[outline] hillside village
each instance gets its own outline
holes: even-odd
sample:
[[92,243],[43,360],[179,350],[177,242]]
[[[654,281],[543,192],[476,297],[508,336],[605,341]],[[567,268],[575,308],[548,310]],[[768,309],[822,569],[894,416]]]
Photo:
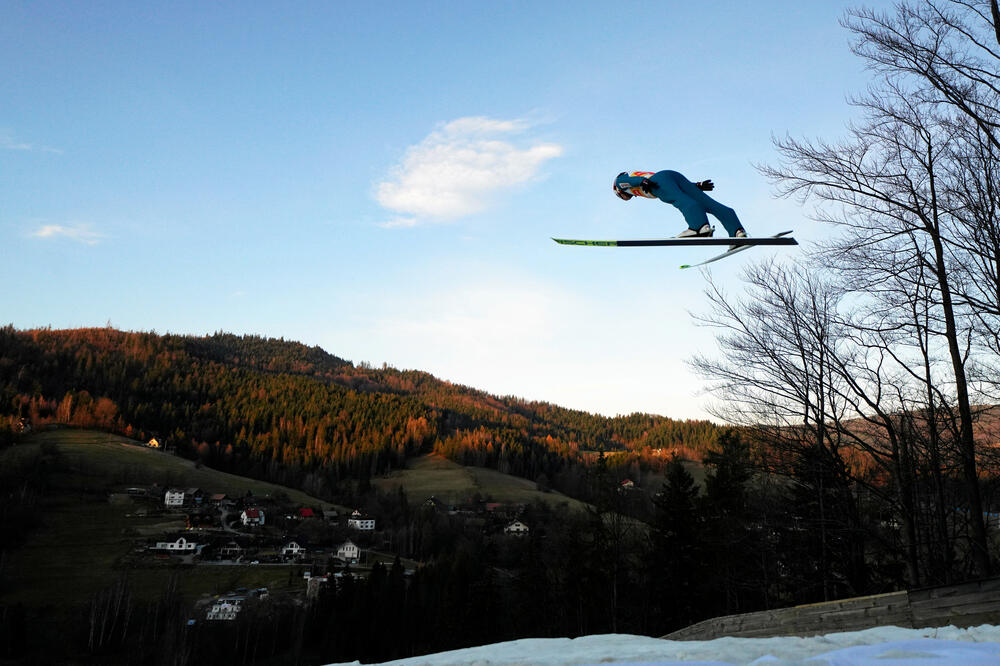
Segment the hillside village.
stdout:
[[[126,563],[131,568],[180,565],[204,567],[247,566],[284,567],[305,580],[305,598],[314,598],[325,585],[344,576],[365,579],[376,562],[388,566],[399,560],[383,547],[388,545],[379,527],[379,518],[356,509],[346,510],[320,506],[303,506],[280,494],[236,497],[208,488],[163,486],[152,484],[111,488],[108,493],[109,502],[133,506],[129,515],[139,518],[159,518],[174,528],[137,538]],[[531,528],[520,519],[525,505],[475,500],[457,506],[432,497],[421,504],[420,510],[460,517],[479,526],[484,534],[504,539],[529,536]],[[197,603],[192,621],[234,621],[246,604],[271,597],[267,588],[249,589],[241,588]],[[173,455],[154,438],[145,445],[163,455]],[[407,561],[403,575],[411,575],[418,562]]]

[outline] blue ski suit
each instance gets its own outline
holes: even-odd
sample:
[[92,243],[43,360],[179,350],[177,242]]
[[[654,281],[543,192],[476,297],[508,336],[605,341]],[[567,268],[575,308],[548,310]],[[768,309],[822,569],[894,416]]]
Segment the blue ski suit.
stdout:
[[714,200],[683,175],[675,171],[664,170],[657,172],[625,172],[616,177],[615,188],[633,195],[648,198],[656,198],[677,208],[683,215],[690,229],[697,231],[709,222],[706,214],[710,213],[720,221],[731,238],[743,227],[734,210]]

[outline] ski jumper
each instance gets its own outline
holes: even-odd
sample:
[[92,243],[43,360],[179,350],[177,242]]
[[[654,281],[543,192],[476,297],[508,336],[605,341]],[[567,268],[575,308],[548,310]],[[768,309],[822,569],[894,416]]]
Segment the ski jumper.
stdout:
[[718,219],[731,238],[743,227],[734,210],[720,203],[709,196],[681,174],[675,171],[664,170],[657,172],[640,172],[636,171],[624,173],[616,179],[616,186],[635,196],[658,199],[675,207],[682,213],[690,229],[697,231],[708,223],[707,213]]

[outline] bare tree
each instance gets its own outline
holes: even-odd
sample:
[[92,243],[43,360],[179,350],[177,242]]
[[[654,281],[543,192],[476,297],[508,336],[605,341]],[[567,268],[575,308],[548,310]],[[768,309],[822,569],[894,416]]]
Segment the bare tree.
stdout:
[[736,424],[760,427],[771,423],[775,437],[786,436],[789,426],[796,426],[798,439],[804,431],[815,444],[826,446],[828,437],[826,428],[830,412],[837,412],[838,406],[827,404],[831,397],[830,384],[833,380],[827,354],[831,346],[831,317],[837,296],[823,286],[803,267],[786,268],[773,263],[749,265],[742,278],[753,298],[733,300],[709,277],[706,292],[711,312],[694,315],[695,322],[714,329],[723,355],[718,358],[698,354],[691,362],[692,367],[711,382],[709,391],[724,401],[713,410],[717,416]]
[[[837,424],[843,419],[846,403],[841,397],[846,389],[836,371],[838,364],[834,357],[842,352],[836,312],[839,295],[827,282],[804,266],[785,267],[774,262],[749,266],[742,275],[746,288],[739,300],[728,297],[710,278],[707,291],[710,313],[695,316],[696,321],[715,330],[721,353],[718,357],[696,356],[690,365],[709,382],[709,391],[722,400],[714,412],[727,421],[749,427],[763,447],[759,453],[767,472],[817,482],[815,526],[819,534],[818,568],[824,600],[832,595],[832,554],[833,532],[839,524],[841,533],[860,534],[860,519],[851,485],[857,481],[844,473],[850,468],[843,457],[850,452]],[[854,594],[864,593],[865,576],[848,576]],[[859,565],[846,568],[859,574],[864,568],[862,547],[852,548]],[[838,503],[837,509],[827,506],[828,498]],[[871,491],[882,493],[876,485]],[[847,540],[857,544],[856,536]]]
[[1000,148],[1000,124],[996,119],[997,97],[1000,93],[1000,53],[992,42],[1000,43],[997,0],[924,0],[913,4],[899,3],[894,14],[865,9],[849,11],[843,23],[856,36],[853,51],[867,61],[871,67],[886,79],[905,79],[911,84],[914,100],[949,107],[956,113],[973,121],[992,145]]
[[[955,126],[965,126],[988,156],[1000,146],[1000,127],[996,111],[999,78],[996,73],[997,55],[982,34],[995,28],[983,2],[950,0],[926,2],[915,8],[901,3],[894,15],[862,10],[849,13],[845,24],[857,37],[854,52],[865,58],[880,77],[866,95],[855,100],[865,118],[850,127],[848,138],[838,143],[787,138],[775,141],[783,164],[760,168],[777,185],[779,193],[816,202],[816,219],[836,225],[845,233],[826,249],[827,266],[840,274],[842,285],[855,294],[870,296],[897,314],[889,318],[915,340],[924,340],[926,360],[940,350],[949,365],[947,374],[936,366],[928,377],[932,402],[954,405],[955,440],[960,457],[969,517],[971,550],[980,574],[991,573],[975,446],[973,403],[970,387],[970,359],[978,316],[962,268],[974,263],[964,239],[970,236],[968,206],[974,178],[967,163],[959,164],[971,144],[955,137]],[[924,299],[922,320],[905,315],[921,304],[909,299],[893,299],[909,289]],[[881,287],[889,282],[894,288],[890,293]]]
[[994,26],[995,34],[998,44],[1000,44],[1000,7],[997,0],[990,0],[991,15]]
[[[949,138],[948,193],[952,200],[952,214],[958,223],[950,239],[959,250],[955,255],[967,278],[956,282],[956,295],[971,305],[978,320],[977,337],[994,358],[1000,355],[1000,239],[998,216],[1000,130],[1000,51],[993,42],[1000,45],[1000,11],[997,0],[929,0],[913,5],[901,5],[893,15],[864,10],[849,12],[844,23],[857,37],[854,52],[864,57],[881,76],[891,80],[906,80],[912,98],[939,110]],[[981,376],[990,383],[996,397],[1000,390],[995,361]]]
[[[750,266],[743,275],[746,287],[737,301],[727,296],[710,280],[708,292],[711,313],[696,316],[697,322],[715,329],[721,357],[696,356],[691,362],[694,369],[709,380],[709,390],[722,400],[715,415],[751,428],[768,447],[767,471],[791,476],[803,459],[841,461],[849,482],[859,487],[898,517],[903,527],[904,556],[912,585],[920,582],[914,475],[915,459],[911,438],[906,437],[899,424],[907,378],[885,342],[869,339],[878,332],[839,312],[845,295],[823,272],[804,265],[789,267],[769,263]],[[825,529],[824,506],[820,501],[820,530]],[[857,302],[849,302],[843,309],[857,313]],[[878,478],[892,479],[888,487]]]

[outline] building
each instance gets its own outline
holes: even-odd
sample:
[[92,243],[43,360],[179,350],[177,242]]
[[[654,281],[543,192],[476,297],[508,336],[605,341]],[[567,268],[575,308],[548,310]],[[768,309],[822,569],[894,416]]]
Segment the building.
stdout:
[[337,557],[342,560],[349,563],[357,563],[360,556],[360,548],[352,542],[348,540],[339,546],[337,553]]
[[210,608],[206,615],[206,620],[215,621],[232,621],[236,619],[246,598],[242,596],[225,596],[216,600]]
[[185,497],[185,491],[180,489],[168,489],[164,497],[164,505],[167,507],[181,507],[184,505]]
[[284,557],[298,557],[305,553],[307,550],[295,541],[291,541],[284,546],[281,550],[281,555]]
[[241,513],[241,521],[244,526],[261,526],[265,524],[265,516],[263,510],[255,507],[253,508],[248,508]]
[[154,550],[166,551],[171,553],[182,554],[192,553],[199,549],[199,544],[188,540],[183,537],[179,537],[176,541],[170,542],[157,542]]
[[358,510],[354,510],[347,522],[348,527],[351,528],[362,531],[371,531],[375,529],[375,519],[362,515]]
[[526,536],[530,530],[523,522],[516,520],[508,524],[504,529],[505,534],[516,536]]

